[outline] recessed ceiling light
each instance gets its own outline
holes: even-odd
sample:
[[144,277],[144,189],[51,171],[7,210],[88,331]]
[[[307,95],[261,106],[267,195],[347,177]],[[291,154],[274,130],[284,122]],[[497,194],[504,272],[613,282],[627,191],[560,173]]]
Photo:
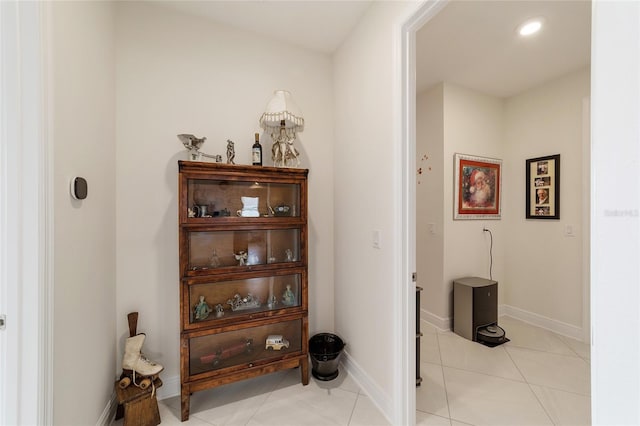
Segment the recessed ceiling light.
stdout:
[[539,32],[542,27],[542,19],[536,18],[537,19],[532,19],[525,22],[518,28],[518,32],[521,36],[525,37],[530,36]]

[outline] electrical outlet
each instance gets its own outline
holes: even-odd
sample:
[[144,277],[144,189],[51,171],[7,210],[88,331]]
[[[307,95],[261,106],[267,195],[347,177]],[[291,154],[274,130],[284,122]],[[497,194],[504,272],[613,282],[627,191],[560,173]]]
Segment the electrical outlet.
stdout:
[[564,235],[567,237],[575,237],[575,233],[574,226],[572,225],[565,225],[565,230]]

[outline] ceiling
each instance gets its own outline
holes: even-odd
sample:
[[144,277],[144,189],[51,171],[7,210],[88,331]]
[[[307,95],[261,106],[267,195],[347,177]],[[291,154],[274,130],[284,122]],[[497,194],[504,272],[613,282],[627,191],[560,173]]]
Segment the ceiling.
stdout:
[[[416,33],[417,90],[421,91],[443,81],[453,83],[499,97],[508,97],[586,66],[590,63],[591,15],[591,3],[586,1],[453,1]],[[534,37],[524,38],[517,34],[517,27],[526,20],[540,16],[545,20],[542,30]]]
[[202,1],[180,0],[167,1],[161,0],[153,3],[185,13],[199,16],[240,29],[252,32],[263,36],[325,53],[330,53],[337,49],[363,15],[372,2],[368,1],[354,1],[308,0],[286,1],[267,0],[257,1],[230,0],[226,1]]
[[[524,1],[451,0],[446,7],[416,33],[417,90],[421,91],[443,81],[452,83],[498,97],[508,97],[552,79],[576,70],[590,64],[590,35],[591,3],[587,0],[560,1],[556,0]],[[174,0],[153,2],[183,13],[196,15],[237,28],[320,52],[331,53],[337,49],[373,2],[344,0],[340,1],[307,0],[289,1],[264,0],[260,1],[204,1]],[[515,30],[526,18],[544,17],[544,29],[535,37],[528,39],[519,38]]]

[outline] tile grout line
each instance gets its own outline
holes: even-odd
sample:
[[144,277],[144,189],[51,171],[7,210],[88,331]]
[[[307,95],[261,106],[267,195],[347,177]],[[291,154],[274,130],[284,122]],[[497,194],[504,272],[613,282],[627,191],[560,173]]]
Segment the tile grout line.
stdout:
[[[523,383],[527,383],[526,380],[516,380],[512,378],[509,378],[495,375],[481,372],[452,366],[442,365],[443,369],[445,367],[453,370],[460,371],[467,373],[475,374],[494,378],[522,384]],[[428,363],[431,364],[436,365],[438,364]]]
[[253,420],[260,410],[271,397],[273,393],[285,380],[287,376],[291,372],[287,371],[286,373],[282,374],[282,378],[278,381],[275,382],[266,396],[262,401],[262,402],[259,406],[249,418],[245,424],[245,426]]
[[359,387],[357,394],[356,392],[356,397],[348,420],[347,422],[347,426],[351,425],[351,421],[353,420],[353,416],[355,412],[355,409],[356,407],[361,394],[361,391]]
[[[589,389],[589,393],[587,394],[551,386],[545,384],[537,383],[530,382],[522,372],[513,358],[508,349],[508,347],[505,347],[507,353],[518,370],[525,380],[526,383],[534,385],[539,386],[558,391],[591,398],[591,389]],[[512,349],[530,351],[534,352],[543,353],[553,356],[558,356],[566,358],[579,360],[583,362],[588,366],[591,365],[585,360],[579,356],[574,356],[559,354],[552,352],[532,349],[524,347],[517,347],[517,346]]]
[[439,342],[439,337],[436,333],[436,339],[438,346],[438,355],[439,353],[441,371],[446,402],[447,402],[447,408],[449,420],[450,425],[451,423],[451,412],[449,400],[449,397],[447,389],[446,379],[444,373],[444,366],[442,358],[441,347],[440,340]]
[[524,374],[520,369],[520,368],[512,357],[508,350],[505,349],[505,351],[512,362],[525,381],[530,391],[551,422],[554,426],[556,424],[548,411],[534,390]]
[[578,355],[570,348],[569,349],[575,354],[565,354],[561,353],[553,352],[546,350],[528,347],[515,344],[512,344],[508,346],[516,350],[520,349],[529,350],[534,352],[538,352],[565,357],[568,358],[573,358],[584,359]]
[[[577,357],[581,359],[586,363],[589,365],[590,365],[590,360],[585,359],[582,355],[581,355],[572,347],[564,340],[569,337],[558,335],[558,337],[572,352],[576,354]],[[578,342],[580,343],[587,344],[583,342],[582,342]]]

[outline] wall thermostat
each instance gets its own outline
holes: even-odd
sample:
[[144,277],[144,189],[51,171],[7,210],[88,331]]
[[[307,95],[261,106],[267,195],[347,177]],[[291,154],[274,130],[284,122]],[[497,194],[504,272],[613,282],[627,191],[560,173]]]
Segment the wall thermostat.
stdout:
[[73,198],[78,200],[82,200],[87,198],[88,190],[88,185],[86,179],[79,177],[74,177],[71,181],[70,187],[70,191]]

